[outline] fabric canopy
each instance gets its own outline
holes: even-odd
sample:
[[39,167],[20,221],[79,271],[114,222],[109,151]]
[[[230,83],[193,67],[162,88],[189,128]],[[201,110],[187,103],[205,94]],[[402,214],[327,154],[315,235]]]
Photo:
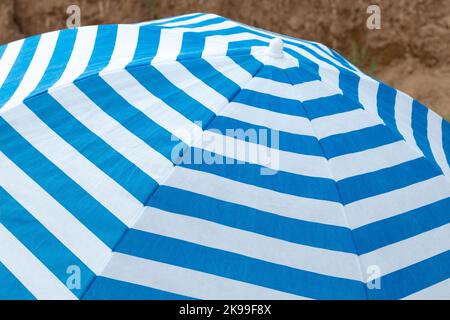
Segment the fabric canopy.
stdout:
[[194,14],[141,24],[92,26],[43,34],[0,47],[0,299],[411,299],[450,298],[450,124],[407,95],[369,77],[336,52],[318,43],[295,39],[251,27],[211,14]]

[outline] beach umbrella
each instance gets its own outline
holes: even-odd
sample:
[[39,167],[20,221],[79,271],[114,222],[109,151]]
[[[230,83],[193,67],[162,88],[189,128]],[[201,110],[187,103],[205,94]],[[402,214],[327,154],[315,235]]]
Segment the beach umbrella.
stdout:
[[450,298],[450,126],[446,121],[410,97],[366,75],[339,54],[320,44],[264,31],[211,14],[193,14],[141,24],[89,26],[43,34],[0,46],[0,299],[413,299]]

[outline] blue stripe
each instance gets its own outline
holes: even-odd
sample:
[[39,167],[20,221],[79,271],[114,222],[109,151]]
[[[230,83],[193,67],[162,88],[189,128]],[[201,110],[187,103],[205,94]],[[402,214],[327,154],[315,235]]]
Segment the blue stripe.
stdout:
[[306,111],[310,120],[318,118],[360,109],[362,107],[357,103],[351,100],[340,94],[337,94],[332,96],[320,98],[303,102],[302,104]]
[[[294,57],[299,61],[299,69],[295,68],[295,69],[288,69],[287,72],[291,80],[291,83],[294,84],[311,81],[318,80],[322,80],[319,70],[319,65],[293,50],[285,47],[285,51]],[[289,70],[294,70],[290,72]]]
[[114,280],[100,276],[96,278],[83,297],[83,300],[194,300],[191,298],[171,293],[122,281]]
[[235,83],[212,67],[209,63],[204,60],[198,59],[194,60],[183,60],[179,62],[185,67],[197,78],[201,81],[205,83],[223,96],[229,100],[233,97],[240,91],[240,87]]
[[320,140],[320,142],[325,152],[328,159],[330,159],[344,155],[360,152],[371,149],[391,144],[403,140],[400,136],[396,135],[384,125],[378,125],[376,126],[370,127],[346,133],[330,136]]
[[132,76],[151,93],[193,122],[198,121],[202,121],[203,125],[205,125],[215,116],[214,113],[174,85],[163,76],[156,68],[149,66],[133,68],[127,69]]
[[279,138],[279,145],[274,145],[272,140],[273,136],[271,135],[277,130],[272,130],[268,128],[221,116],[217,116],[212,122],[207,129],[219,130],[222,134],[244,140],[245,138],[235,134],[238,130],[242,130],[248,133],[249,135],[254,134],[257,138],[257,140],[251,142],[277,149],[300,154],[316,156],[323,156],[323,152],[316,137],[289,133],[285,132],[278,132]]
[[81,297],[82,292],[86,289],[90,282],[96,275],[67,248],[56,238],[37,220],[24,208],[4,190],[0,186],[0,222],[38,259],[63,283],[66,283],[70,275],[66,272],[70,266],[77,266],[80,270],[81,281],[80,288],[71,290],[77,297]]
[[0,300],[35,300],[35,298],[23,285],[3,264],[4,263],[0,262]]
[[228,47],[228,51],[229,55],[235,55],[231,53],[234,53],[239,52],[242,54],[251,55],[251,51],[252,47],[256,47],[260,46],[267,47],[270,39],[267,39],[267,41],[263,41],[255,39],[250,39],[248,40],[243,40],[233,41],[229,42]]
[[254,107],[284,114],[302,117],[306,117],[306,113],[302,109],[299,101],[295,100],[288,99],[275,96],[246,89],[243,89],[235,98],[233,102],[245,104]]
[[343,93],[343,95],[349,98],[353,101],[359,101],[359,86],[360,78],[357,74],[350,72],[342,71],[339,76],[339,81],[340,87]]
[[366,174],[345,179],[338,182],[338,186],[344,205],[360,200],[399,189],[433,178],[441,174],[438,170],[431,166],[427,160],[423,157],[393,167]]
[[168,159],[171,159],[171,153],[173,149],[178,142],[171,139],[171,133],[158,125],[144,114],[140,111],[132,106],[123,98],[100,77],[96,76],[76,82],[76,86],[90,99],[99,107],[110,116],[120,123],[125,128],[150,146]]
[[44,94],[27,101],[27,106],[58,135],[78,151],[85,157],[139,200],[143,203],[151,192],[158,186],[157,182],[115,150],[108,144],[102,140],[83,125],[67,111],[53,98],[48,94]]
[[395,118],[395,105],[397,93],[398,91],[380,82],[377,97],[378,112],[384,123],[392,130],[398,133],[397,125]]
[[[241,163],[236,160],[225,157],[195,148],[191,148],[184,156],[183,161],[180,165],[187,168],[220,176],[229,179],[279,192],[312,199],[340,202],[340,198],[337,192],[334,180],[324,178],[304,176],[280,171],[273,175],[262,175],[261,171],[265,167],[248,163]],[[203,156],[203,160],[201,164],[196,164],[195,161],[199,156]]]
[[291,68],[284,70],[284,71],[288,77],[289,81],[292,85],[294,85],[315,81],[320,81],[321,79],[319,75],[318,76],[318,71],[317,69],[316,73],[308,72],[304,72],[304,66],[300,61],[300,67],[298,68]]
[[449,165],[450,167],[450,123],[443,119],[442,124],[442,131],[443,147],[447,162]]
[[365,287],[361,282],[328,276],[271,263],[232,253],[158,235],[130,229],[116,248],[118,252],[182,267],[212,274],[265,287],[315,299],[365,299]]
[[108,65],[115,47],[115,42],[117,35],[118,25],[102,25],[98,26],[95,44],[90,60],[86,69],[83,73],[79,78],[83,78],[101,71]]
[[428,133],[428,115],[429,109],[424,106],[417,101],[414,100],[413,104],[412,113],[412,121],[411,125],[412,127],[415,140],[418,146],[428,160],[437,166],[436,161],[432,152],[428,138],[427,131]]
[[183,37],[182,44],[180,52],[177,58],[177,61],[188,60],[194,60],[199,61],[201,58],[204,50],[206,39],[197,33],[193,32],[184,32]]
[[197,35],[199,40],[202,38],[206,38],[211,36],[224,35],[231,35],[237,33],[235,32],[242,29],[239,27],[232,27],[227,29],[213,30],[199,32],[187,31],[187,34],[192,33],[190,34],[195,34]]
[[71,56],[74,47],[75,41],[77,34],[77,29],[67,29],[59,32],[59,36],[52,57],[44,74],[38,85],[30,95],[33,96],[47,90],[60,79]]
[[[421,234],[450,223],[450,216],[449,212],[450,204],[450,197],[423,207],[380,221],[353,230],[359,254],[365,254],[389,245]],[[382,235],[384,236],[374,237],[374,235]]]
[[121,222],[99,203],[89,194],[40,153],[30,144],[19,135],[7,122],[0,118],[0,150],[37,183],[57,201],[76,217],[82,223],[107,245],[112,248],[125,230],[126,226]]
[[255,63],[249,64],[251,65],[247,64],[246,63],[251,56],[250,57],[247,55],[237,54],[237,52],[233,52],[229,50],[227,54],[235,63],[239,65],[251,75],[255,75],[260,69],[264,67],[264,64],[253,58],[254,62]]
[[34,36],[36,37],[27,38],[24,43],[18,56],[3,85],[0,89],[0,108],[4,106],[9,100],[13,95],[19,86],[28,68],[31,63],[40,40],[40,36]]
[[256,77],[272,80],[278,82],[290,84],[290,81],[285,71],[285,70],[272,66],[267,65],[269,66],[265,66],[257,73]]
[[134,56],[132,62],[127,67],[132,67],[140,63],[147,61],[151,61],[152,58],[156,56],[159,44],[160,38],[161,33],[159,29],[148,29],[144,27],[140,27],[138,41]]
[[446,280],[450,278],[450,250],[443,253],[385,276],[381,278],[381,290],[368,290],[369,299],[380,300],[392,300],[401,299]]
[[350,230],[347,228],[311,222],[285,217],[232,203],[223,201],[205,196],[174,188],[161,186],[154,194],[147,205],[165,211],[185,215],[210,221],[231,227],[291,242],[314,247],[343,252],[355,253],[355,249],[351,235]]
[[0,61],[1,59],[2,58],[5,51],[7,47],[7,45],[1,45],[0,48]]

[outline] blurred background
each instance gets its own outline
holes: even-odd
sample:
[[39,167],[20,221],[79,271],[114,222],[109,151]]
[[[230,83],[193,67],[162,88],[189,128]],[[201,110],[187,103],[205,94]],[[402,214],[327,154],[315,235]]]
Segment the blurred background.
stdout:
[[[75,4],[81,7],[81,25],[120,23],[132,23],[194,12],[202,12],[215,13],[248,24],[296,37],[321,42],[337,50],[363,70],[384,82],[406,92],[450,120],[450,0],[265,0],[56,0],[0,0],[0,44],[43,32],[65,28],[67,16],[66,10],[69,5]],[[382,30],[369,30],[366,26],[368,15],[366,11],[368,6],[374,4],[381,6]]]

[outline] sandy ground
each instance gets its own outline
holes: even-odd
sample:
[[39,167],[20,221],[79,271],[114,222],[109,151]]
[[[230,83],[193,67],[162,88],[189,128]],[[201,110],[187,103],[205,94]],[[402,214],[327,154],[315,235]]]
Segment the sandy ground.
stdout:
[[65,27],[67,5],[79,4],[82,12],[82,25],[110,23],[129,23],[194,12],[213,12],[242,22],[300,38],[322,42],[340,52],[367,72],[374,74],[377,78],[408,93],[450,120],[450,0],[377,0],[381,8],[382,30],[370,30],[366,27],[367,7],[374,1],[366,0],[77,0],[0,0],[0,43],[4,43],[23,37]]

